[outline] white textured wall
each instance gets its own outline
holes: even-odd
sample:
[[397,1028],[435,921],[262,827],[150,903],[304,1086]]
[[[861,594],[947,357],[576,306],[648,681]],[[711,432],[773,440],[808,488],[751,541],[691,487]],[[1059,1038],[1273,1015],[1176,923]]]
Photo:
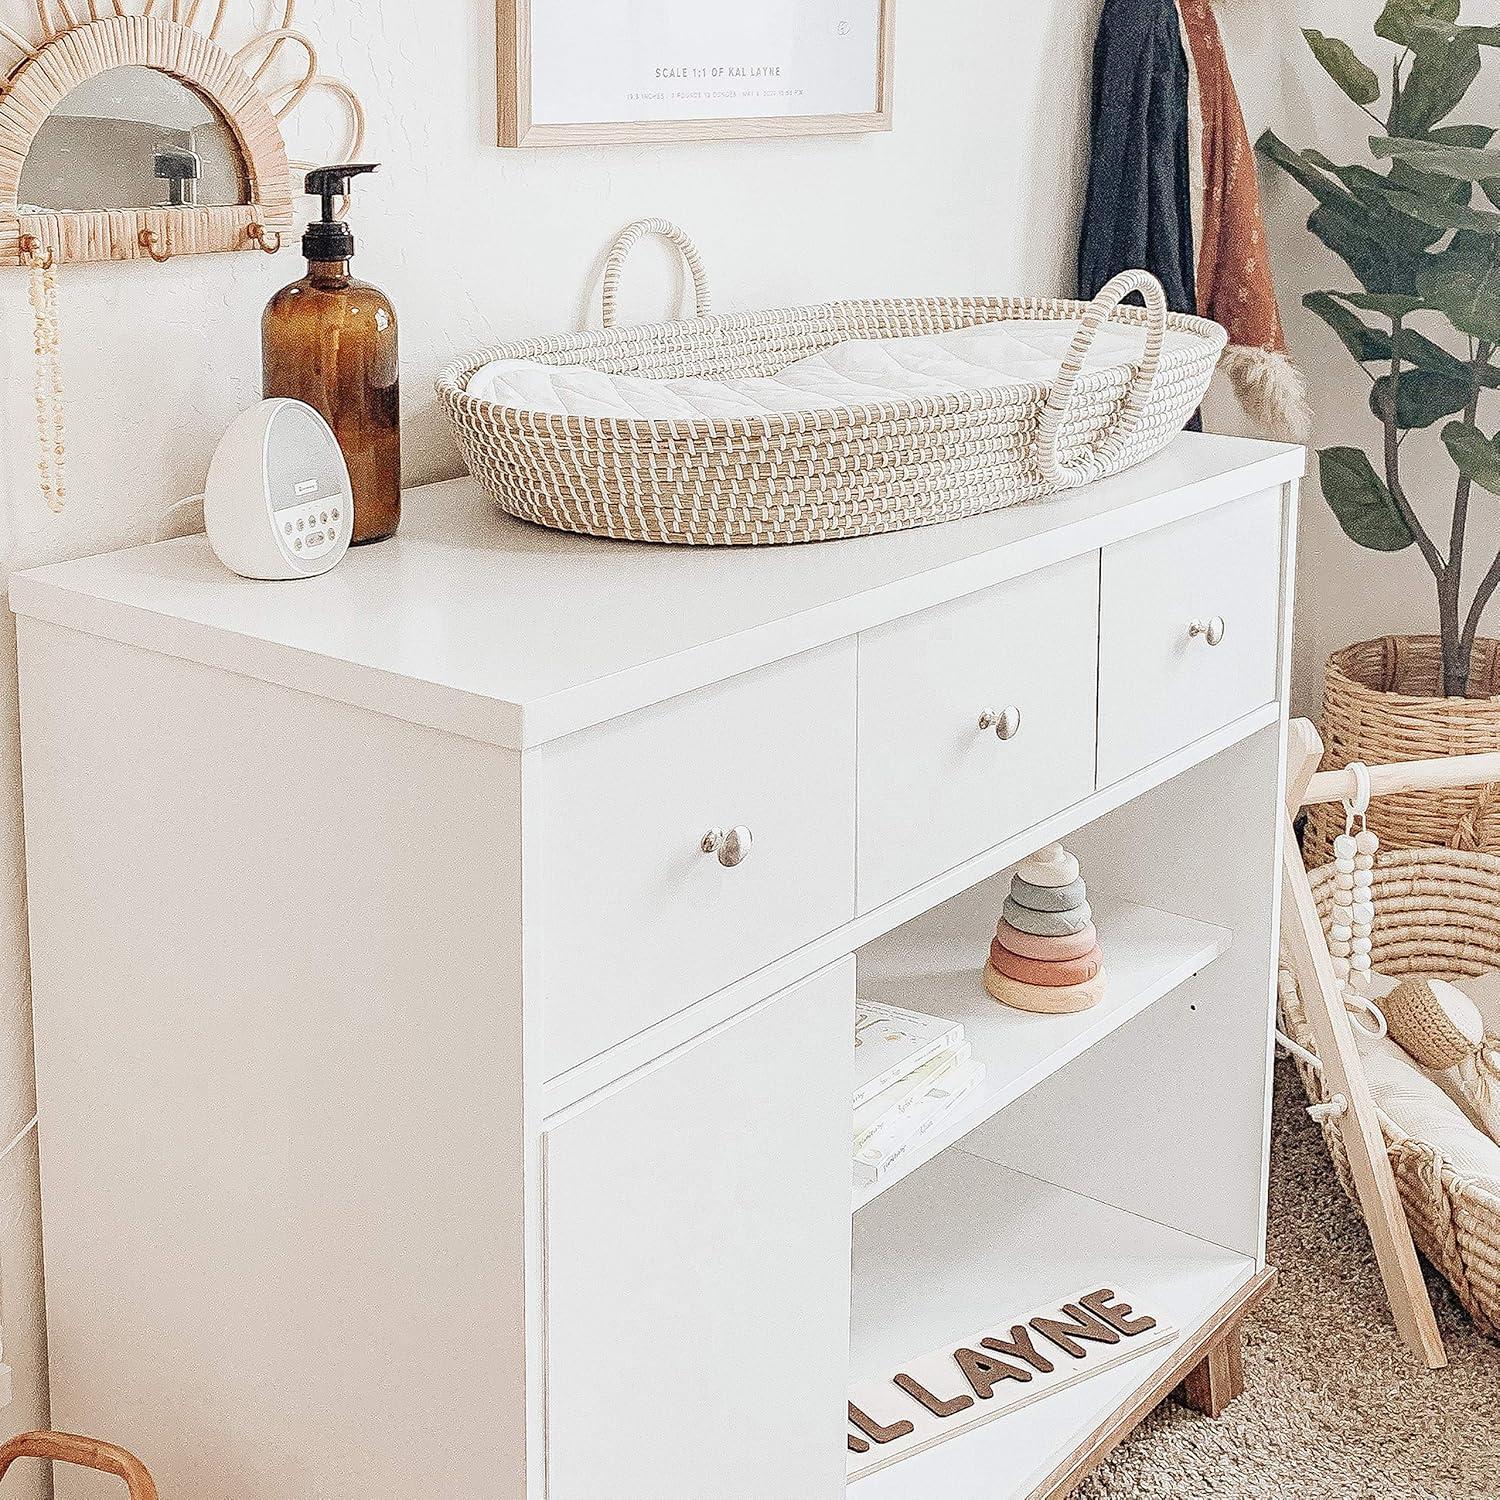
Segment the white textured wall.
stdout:
[[[1070,291],[1095,0],[995,4],[992,0],[901,0],[895,133],[867,138],[506,154],[494,147],[493,6],[486,0],[304,0],[298,16],[321,43],[325,66],[354,82],[370,109],[370,151],[386,168],[359,196],[360,271],[392,294],[402,317],[408,482],[451,476],[459,465],[430,393],[435,371],[452,356],[496,337],[573,329],[593,306],[603,244],[624,221],[649,212],[679,219],[701,243],[723,310],[864,294]],[[151,539],[171,502],[200,489],[214,441],[234,414],[258,396],[258,317],[269,295],[300,271],[287,253],[69,269],[60,278],[68,402],[71,501],[63,518],[50,517],[36,491],[32,428],[30,334],[24,274],[0,272],[0,524],[5,570]],[[0,848],[0,1130],[29,1114],[30,1091],[12,633],[0,630],[0,761],[11,786]],[[7,1356],[16,1368],[17,1402],[0,1422],[16,1428],[40,1419],[42,1379],[34,1157],[28,1147],[0,1169],[0,1268]],[[639,250],[627,313],[659,314],[678,281],[655,247]],[[31,0],[0,0],[0,16],[24,26]]]

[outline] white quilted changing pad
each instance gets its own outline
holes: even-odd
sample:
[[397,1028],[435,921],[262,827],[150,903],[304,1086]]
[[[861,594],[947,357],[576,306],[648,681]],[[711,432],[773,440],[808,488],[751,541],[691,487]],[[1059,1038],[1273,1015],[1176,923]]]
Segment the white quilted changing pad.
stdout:
[[[942,334],[883,340],[852,340],[790,365],[773,376],[727,380],[688,378],[661,380],[523,360],[493,361],[474,372],[465,388],[469,396],[512,408],[562,416],[657,420],[750,417],[771,413],[845,408],[982,390],[1007,383],[1053,382],[1080,325],[1074,320],[1004,320]],[[1083,367],[1085,371],[1137,363],[1145,353],[1145,329],[1112,323],[1100,328]],[[1168,330],[1163,354],[1201,342],[1195,335]]]

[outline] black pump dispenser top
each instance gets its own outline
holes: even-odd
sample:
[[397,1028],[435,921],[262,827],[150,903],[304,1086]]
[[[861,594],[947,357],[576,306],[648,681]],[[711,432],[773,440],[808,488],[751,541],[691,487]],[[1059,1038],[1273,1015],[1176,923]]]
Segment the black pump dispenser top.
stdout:
[[335,199],[348,194],[351,182],[355,177],[377,171],[379,164],[339,164],[316,169],[306,174],[305,185],[306,194],[322,198],[322,221],[310,223],[303,237],[303,253],[309,261],[327,262],[346,261],[352,258],[355,250],[354,236],[347,224],[335,219]]

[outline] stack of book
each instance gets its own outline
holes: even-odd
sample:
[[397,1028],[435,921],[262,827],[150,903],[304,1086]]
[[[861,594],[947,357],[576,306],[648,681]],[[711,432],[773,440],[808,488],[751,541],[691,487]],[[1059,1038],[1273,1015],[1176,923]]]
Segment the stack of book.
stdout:
[[904,1154],[957,1118],[984,1077],[984,1064],[973,1061],[962,1023],[861,998],[856,1010],[853,1140],[854,1179],[857,1186],[874,1187],[897,1166]]

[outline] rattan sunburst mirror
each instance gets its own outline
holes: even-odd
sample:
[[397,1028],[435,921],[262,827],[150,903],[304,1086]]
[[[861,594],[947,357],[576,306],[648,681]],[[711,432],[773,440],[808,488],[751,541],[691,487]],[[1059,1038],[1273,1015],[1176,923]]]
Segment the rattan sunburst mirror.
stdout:
[[335,95],[348,119],[348,139],[329,159],[351,159],[363,144],[364,117],[358,96],[343,82],[320,72],[316,46],[295,24],[297,0],[280,0],[280,14],[268,17],[252,0],[33,0],[35,37],[0,19],[0,52],[9,51],[15,62],[0,85],[0,265],[59,264],[251,250],[275,251],[293,220],[296,164],[289,161],[281,124],[315,91]]

